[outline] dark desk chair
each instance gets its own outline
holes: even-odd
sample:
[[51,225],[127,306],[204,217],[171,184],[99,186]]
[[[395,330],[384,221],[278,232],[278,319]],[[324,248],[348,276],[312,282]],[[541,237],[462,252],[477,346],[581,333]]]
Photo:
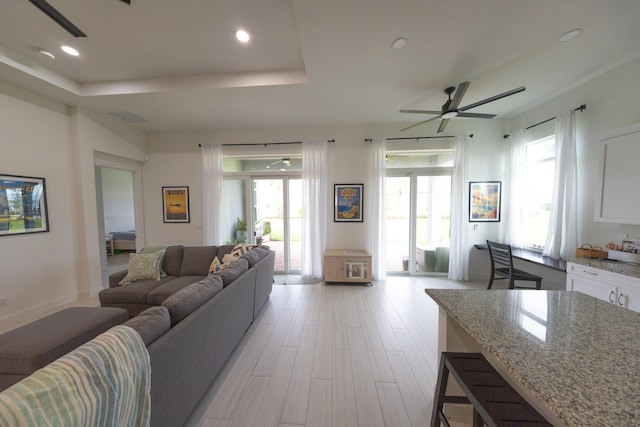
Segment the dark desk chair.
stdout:
[[525,281],[536,282],[535,289],[541,289],[542,278],[519,269],[514,268],[511,246],[494,242],[487,240],[487,245],[489,250],[491,262],[491,274],[487,289],[491,289],[494,279],[499,280],[507,279],[509,282],[509,289],[520,288],[530,289],[530,287],[516,287],[514,281]]

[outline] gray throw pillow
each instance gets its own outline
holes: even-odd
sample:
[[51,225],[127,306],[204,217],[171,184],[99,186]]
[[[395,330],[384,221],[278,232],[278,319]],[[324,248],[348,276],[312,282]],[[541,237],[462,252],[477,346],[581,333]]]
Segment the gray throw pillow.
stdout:
[[188,286],[175,293],[165,300],[161,305],[168,309],[171,319],[171,325],[172,327],[201,306],[219,292],[223,287],[222,278],[212,275],[204,279]]
[[138,332],[146,346],[152,343],[170,329],[171,323],[169,312],[164,306],[156,306],[147,309],[123,324],[132,328]]
[[241,258],[236,261],[228,265],[223,269],[215,273],[211,276],[217,276],[221,278],[223,282],[223,286],[226,287],[237,278],[245,272],[247,271],[249,267],[246,259]]

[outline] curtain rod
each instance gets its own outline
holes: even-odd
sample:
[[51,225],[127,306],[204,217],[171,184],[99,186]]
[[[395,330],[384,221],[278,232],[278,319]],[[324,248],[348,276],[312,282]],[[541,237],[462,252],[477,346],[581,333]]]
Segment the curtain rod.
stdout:
[[[525,128],[525,130],[528,130],[553,120],[556,119],[556,116],[550,118],[534,124]],[[578,107],[573,110],[575,111],[582,111],[586,109],[586,104],[583,104]],[[506,134],[502,136],[505,139],[509,137],[511,135],[507,134]]]
[[[418,141],[421,139],[444,139],[455,138],[455,136],[447,135],[449,136],[433,136],[411,137],[402,137],[390,138],[386,138],[387,141],[398,140],[414,140]],[[370,138],[365,138],[365,142],[371,142],[374,140]],[[470,134],[469,137],[473,138],[474,134]]]
[[[282,142],[262,143],[258,143],[236,144],[219,144],[222,146],[263,146],[265,147],[269,145],[285,145],[300,144],[303,142],[301,141],[294,141],[290,142]],[[335,139],[331,139],[326,141],[330,143],[335,143]],[[198,144],[199,147],[202,147],[202,144]]]

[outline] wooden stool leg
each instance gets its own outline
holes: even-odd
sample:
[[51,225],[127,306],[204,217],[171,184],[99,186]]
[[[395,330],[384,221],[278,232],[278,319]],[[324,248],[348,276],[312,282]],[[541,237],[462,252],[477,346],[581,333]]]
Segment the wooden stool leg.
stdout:
[[447,426],[448,424],[447,420],[443,420],[442,414],[449,373],[449,371],[445,364],[445,357],[443,353],[440,359],[440,363],[436,388],[436,392],[434,396],[434,402],[430,426],[433,427],[440,427],[442,420]]

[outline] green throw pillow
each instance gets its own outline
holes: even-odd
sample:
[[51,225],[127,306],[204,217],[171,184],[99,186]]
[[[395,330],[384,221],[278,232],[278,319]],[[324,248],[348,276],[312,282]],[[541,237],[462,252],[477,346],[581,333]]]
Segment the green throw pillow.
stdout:
[[164,244],[166,245],[151,246],[143,248],[140,252],[140,253],[145,254],[156,253],[154,252],[162,251],[163,253],[162,257],[160,261],[160,277],[166,277],[167,273],[162,269],[162,265],[164,256],[164,253],[168,245]]
[[160,280],[160,269],[161,261],[164,256],[164,250],[146,254],[140,253],[138,254],[134,253],[130,254],[130,259],[128,273],[119,283],[119,285],[126,285],[133,282],[145,280]]

